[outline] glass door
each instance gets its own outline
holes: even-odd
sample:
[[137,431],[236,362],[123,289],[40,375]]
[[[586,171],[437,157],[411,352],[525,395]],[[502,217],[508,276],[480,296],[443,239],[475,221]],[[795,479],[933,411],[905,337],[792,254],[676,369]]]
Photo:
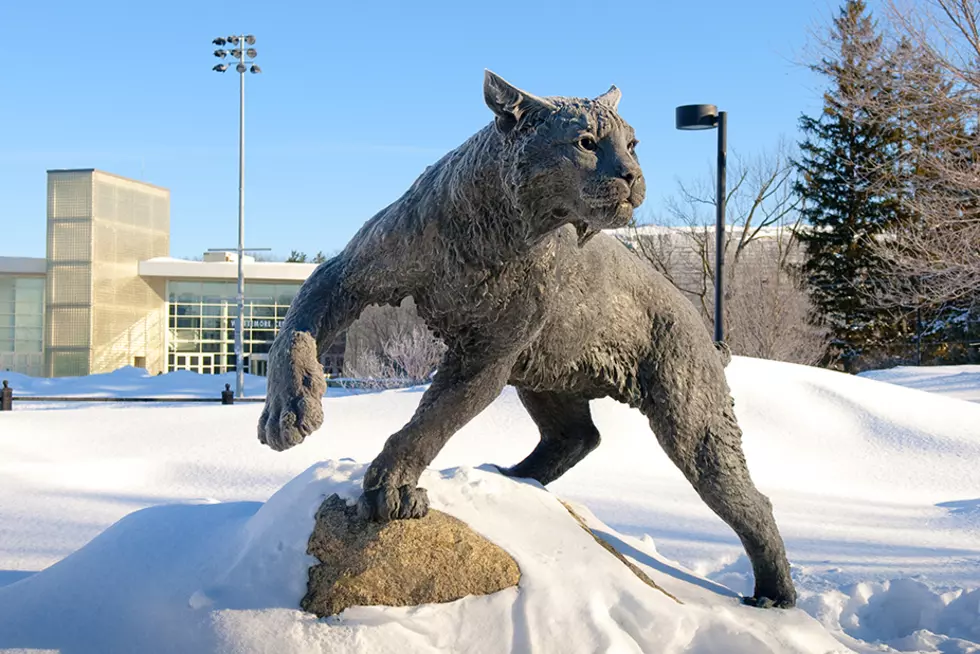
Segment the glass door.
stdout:
[[248,372],[251,374],[263,377],[267,376],[268,356],[267,354],[252,354],[248,360]]

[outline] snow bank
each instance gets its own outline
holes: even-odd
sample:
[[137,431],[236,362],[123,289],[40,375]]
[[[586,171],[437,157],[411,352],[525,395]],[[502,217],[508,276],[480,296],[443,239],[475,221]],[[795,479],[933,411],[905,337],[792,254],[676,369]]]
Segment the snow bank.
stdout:
[[[227,383],[234,390],[237,378],[233,371],[219,375],[202,375],[189,371],[177,371],[159,375],[152,375],[143,368],[125,367],[112,372],[79,377],[37,378],[9,371],[0,371],[0,378],[8,380],[15,396],[84,397],[159,397],[185,398],[196,397],[218,397]],[[250,396],[265,396],[266,378],[245,374],[245,395]]]
[[312,560],[304,552],[317,506],[332,492],[354,499],[366,466],[343,460],[311,467],[262,505],[239,503],[153,507],[129,515],[79,551],[45,571],[0,590],[0,648],[40,648],[79,652],[137,651],[142,652],[413,652],[727,652],[738,654],[844,651],[815,620],[800,611],[764,611],[741,606],[733,594],[668,562],[639,542],[617,533],[590,515],[591,527],[628,547],[632,560],[684,604],[645,584],[585,532],[554,496],[537,485],[510,480],[488,469],[457,468],[425,475],[433,506],[460,518],[513,555],[523,571],[520,586],[487,596],[413,608],[358,607],[322,621],[296,610]]
[[980,365],[962,365],[958,366],[932,366],[924,367],[902,366],[887,369],[862,372],[859,376],[878,381],[886,382],[924,391],[941,394],[960,399],[980,403]]
[[[801,603],[801,607],[814,616],[831,631],[844,634],[842,640],[859,651],[882,651],[882,647],[900,651],[959,653],[967,654],[980,651],[980,590],[937,592],[924,583],[911,578],[900,578],[883,582],[864,582],[836,591],[811,596]],[[870,648],[861,640],[879,643],[878,647]]]
[[[727,371],[753,480],[772,499],[803,607],[846,647],[862,652],[901,651],[964,652],[977,647],[977,592],[980,582],[980,405],[935,394],[814,368],[735,357]],[[150,509],[125,519],[152,521],[168,512],[182,525],[184,510],[196,516],[179,529],[193,537],[197,523],[217,540],[240,543],[238,534],[259,505],[287,483],[318,460],[372,460],[387,437],[407,421],[420,400],[420,388],[356,395],[329,390],[324,402],[326,425],[301,446],[280,454],[260,446],[254,434],[261,405],[127,405],[23,403],[0,416],[0,587],[34,579],[32,574],[60,561],[117,521],[139,509],[170,503],[198,504]],[[596,401],[591,406],[604,443],[548,490],[590,510],[616,538],[614,545],[634,558],[649,555],[646,566],[662,560],[741,593],[751,592],[752,575],[740,543],[730,529],[713,515],[663,454],[642,415],[612,401]],[[453,438],[434,463],[434,468],[516,463],[534,447],[538,433],[511,388]],[[212,393],[226,382],[185,372],[153,377],[122,371],[78,380],[46,380],[45,394],[64,394],[68,384],[79,393],[103,393],[126,386],[134,394]],[[225,568],[200,560],[197,570],[206,571],[213,586],[189,583],[180,592],[221,606],[219,574]],[[281,612],[262,624],[273,633],[308,629]],[[417,613],[450,625],[454,613],[425,611]],[[209,523],[228,523],[225,536]],[[429,472],[430,489],[442,478]]]

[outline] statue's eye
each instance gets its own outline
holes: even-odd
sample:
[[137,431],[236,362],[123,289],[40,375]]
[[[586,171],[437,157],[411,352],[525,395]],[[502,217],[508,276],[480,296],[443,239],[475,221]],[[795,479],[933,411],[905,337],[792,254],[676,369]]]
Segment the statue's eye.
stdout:
[[594,138],[586,136],[579,139],[578,143],[580,147],[587,151],[594,152],[597,148],[597,144]]
[[635,147],[639,144],[639,140],[634,139],[629,142],[628,147],[628,152],[632,153],[635,151]]

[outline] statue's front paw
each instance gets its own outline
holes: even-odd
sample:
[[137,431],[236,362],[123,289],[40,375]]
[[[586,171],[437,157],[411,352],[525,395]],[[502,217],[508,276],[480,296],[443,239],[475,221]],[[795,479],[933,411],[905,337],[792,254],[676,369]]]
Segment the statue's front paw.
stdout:
[[378,522],[386,522],[392,520],[418,518],[424,517],[428,513],[429,503],[426,490],[412,485],[406,485],[398,487],[382,486],[377,488],[364,491],[358,501],[358,513],[361,518]]
[[322,425],[323,419],[322,397],[326,389],[322,368],[317,360],[315,342],[309,334],[304,333],[282,334],[284,347],[280,348],[278,337],[270,357],[266,404],[258,423],[258,440],[276,451],[283,451],[298,444]]
[[283,451],[299,444],[322,424],[323,416],[321,393],[310,392],[284,398],[280,397],[267,399],[266,406],[261,415],[258,426],[258,440],[276,451]]

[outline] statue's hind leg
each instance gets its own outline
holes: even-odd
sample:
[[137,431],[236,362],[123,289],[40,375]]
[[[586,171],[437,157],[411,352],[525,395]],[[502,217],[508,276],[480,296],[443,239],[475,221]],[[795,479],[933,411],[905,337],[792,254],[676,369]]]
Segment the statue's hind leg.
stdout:
[[707,359],[715,352],[707,349],[700,358],[696,347],[666,361],[644,366],[646,373],[644,396],[640,408],[648,418],[660,444],[710,508],[737,533],[752,564],[755,580],[755,595],[745,603],[762,606],[792,607],[795,603],[796,596],[782,539],[775,522],[770,501],[752,483],[741,444],[741,432],[737,424],[720,361]]
[[541,441],[525,459],[514,466],[501,471],[510,476],[532,478],[543,484],[547,484],[559,477],[580,461],[600,443],[600,435],[592,420],[587,398],[567,393],[549,392],[537,392],[518,388],[518,395],[540,432]]

